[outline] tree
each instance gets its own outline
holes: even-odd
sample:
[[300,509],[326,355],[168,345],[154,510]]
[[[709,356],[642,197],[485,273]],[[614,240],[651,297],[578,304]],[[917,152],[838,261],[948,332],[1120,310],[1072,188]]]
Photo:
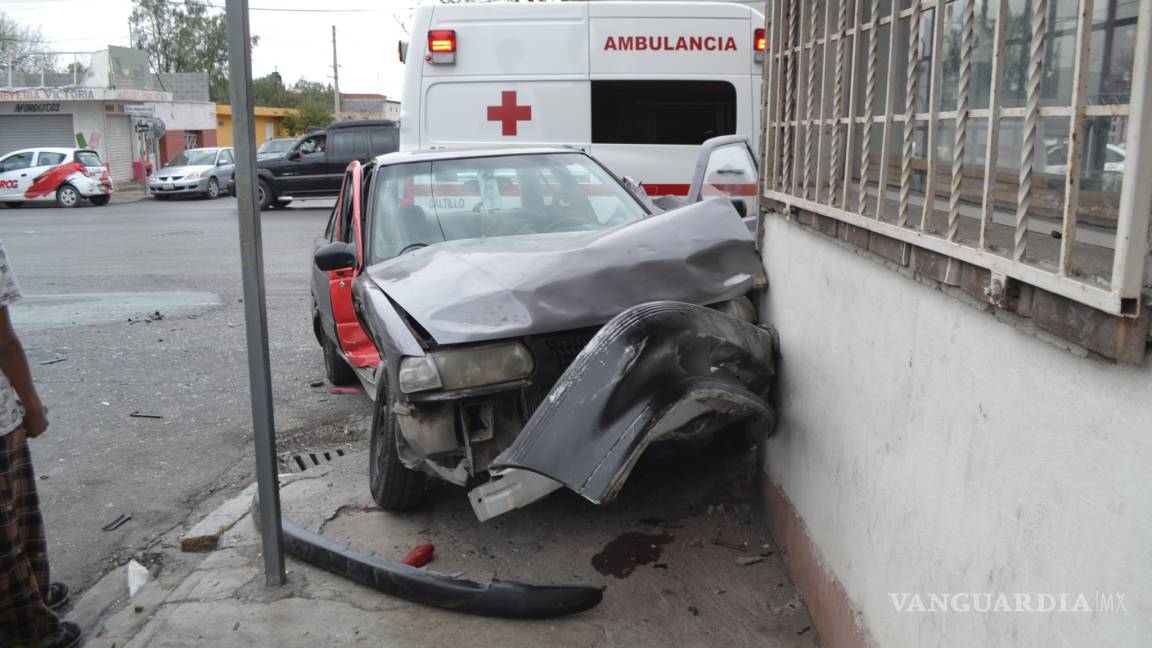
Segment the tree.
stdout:
[[[226,99],[228,95],[228,49],[225,15],[200,0],[185,0],[182,6],[170,0],[133,0],[133,10],[129,19],[134,47],[146,51],[156,72],[208,72],[211,98],[215,101]],[[258,45],[258,37],[252,36],[252,46]]]
[[45,61],[43,53],[45,46],[40,31],[33,27],[22,25],[7,14],[0,13],[0,64],[6,67],[10,59],[13,70],[25,72],[39,72]]
[[299,135],[305,133],[312,127],[324,128],[332,122],[332,114],[331,109],[321,104],[317,104],[310,101],[305,101],[297,105],[297,113],[285,115],[283,122],[284,127],[293,135]]
[[298,97],[283,85],[280,75],[274,72],[265,76],[253,79],[253,105],[262,106],[288,108],[294,107],[298,102]]

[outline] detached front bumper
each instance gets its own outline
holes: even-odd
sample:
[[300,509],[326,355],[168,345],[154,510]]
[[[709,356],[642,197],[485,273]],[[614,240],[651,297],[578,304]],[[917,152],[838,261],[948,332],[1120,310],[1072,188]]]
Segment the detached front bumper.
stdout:
[[155,194],[177,195],[180,194],[197,194],[206,192],[208,183],[209,177],[203,177],[198,179],[188,180],[164,181],[160,180],[150,180],[147,184],[149,192]]
[[566,370],[512,444],[488,465],[494,479],[472,490],[469,498],[478,517],[484,520],[525,505],[564,485],[598,505],[612,500],[618,492],[649,442],[694,425],[717,427],[746,420],[771,430],[776,420],[768,399],[776,377],[777,344],[769,331],[712,309],[678,302],[655,302],[630,308],[606,324]]

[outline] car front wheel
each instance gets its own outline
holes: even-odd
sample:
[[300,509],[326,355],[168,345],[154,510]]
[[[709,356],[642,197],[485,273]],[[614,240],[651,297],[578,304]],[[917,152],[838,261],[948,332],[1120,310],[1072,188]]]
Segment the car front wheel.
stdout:
[[212,200],[218,198],[220,191],[219,182],[215,177],[208,179],[207,188],[204,195],[206,199]]
[[56,191],[56,201],[59,207],[66,208],[73,208],[80,202],[81,196],[74,186],[65,184]]
[[264,210],[269,209],[273,201],[273,195],[271,187],[267,181],[263,179],[260,179],[257,184],[257,190],[258,206],[260,210]]
[[400,460],[397,444],[399,425],[391,406],[389,390],[382,380],[375,404],[370,440],[369,467],[370,490],[374,500],[383,510],[392,511],[409,510],[419,504],[426,490],[426,474],[407,468]]

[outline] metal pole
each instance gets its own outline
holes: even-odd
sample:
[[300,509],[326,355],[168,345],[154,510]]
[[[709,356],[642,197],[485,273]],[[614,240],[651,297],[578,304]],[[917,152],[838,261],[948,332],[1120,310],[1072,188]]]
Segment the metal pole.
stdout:
[[250,389],[263,548],[266,582],[268,586],[284,585],[285,571],[282,547],[280,505],[277,481],[277,470],[262,254],[261,227],[254,183],[256,179],[254,119],[252,97],[250,34],[247,0],[227,0],[226,4],[236,181],[242,276],[244,290]]
[[334,121],[340,121],[341,117],[341,100],[337,56],[336,28],[333,24],[332,29],[333,61],[334,95]]

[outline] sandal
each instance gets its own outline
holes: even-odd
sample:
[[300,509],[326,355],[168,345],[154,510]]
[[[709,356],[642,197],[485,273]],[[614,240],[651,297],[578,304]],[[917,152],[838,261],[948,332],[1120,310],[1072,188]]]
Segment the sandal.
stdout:
[[44,602],[47,607],[53,611],[57,611],[67,604],[70,598],[70,589],[66,584],[57,582],[49,584],[48,594]]

